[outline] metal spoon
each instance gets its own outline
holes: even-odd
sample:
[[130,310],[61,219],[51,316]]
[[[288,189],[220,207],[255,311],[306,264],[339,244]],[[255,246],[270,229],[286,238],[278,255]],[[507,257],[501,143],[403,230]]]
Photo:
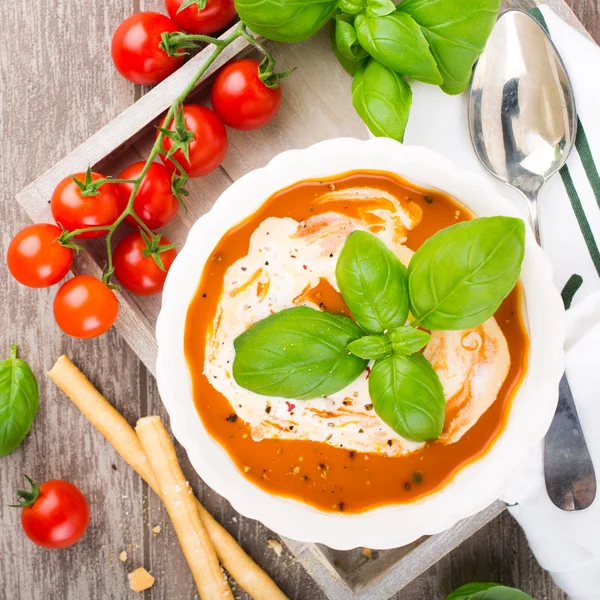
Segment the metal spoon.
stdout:
[[[537,240],[541,244],[538,216],[538,195],[545,182],[563,166],[574,144],[576,131],[576,114],[572,88],[564,66],[551,40],[535,19],[523,11],[509,10],[500,17],[474,72],[469,99],[469,124],[472,141],[478,157],[489,172],[522,193],[526,201],[529,219]],[[548,494],[554,504],[564,510],[578,510],[590,507],[597,493],[595,474],[567,379],[564,374],[560,384],[558,407],[545,441],[545,477]]]

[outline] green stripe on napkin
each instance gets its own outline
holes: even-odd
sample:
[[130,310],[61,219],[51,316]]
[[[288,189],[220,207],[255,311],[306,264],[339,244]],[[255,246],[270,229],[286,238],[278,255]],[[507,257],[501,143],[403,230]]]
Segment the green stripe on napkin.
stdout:
[[575,294],[579,289],[583,283],[583,278],[577,274],[573,274],[569,279],[563,288],[561,292],[562,299],[564,304],[565,310],[569,309],[572,303],[573,298]]
[[[565,164],[559,172],[566,190],[593,263],[600,277],[600,252],[596,243],[595,239],[567,165]],[[575,145],[586,174],[598,204],[600,208],[600,176],[596,167],[582,123],[578,117]],[[539,7],[529,9],[528,13],[536,19],[550,36],[550,32],[544,17]]]

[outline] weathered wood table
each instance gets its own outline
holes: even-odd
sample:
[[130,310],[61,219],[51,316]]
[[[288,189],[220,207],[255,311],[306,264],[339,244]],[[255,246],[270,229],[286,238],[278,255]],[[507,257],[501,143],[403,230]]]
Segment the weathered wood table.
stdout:
[[[98,340],[84,342],[71,340],[60,332],[52,317],[53,290],[28,290],[12,281],[2,260],[0,267],[1,312],[0,353],[8,355],[10,344],[16,343],[40,379],[41,407],[32,432],[25,444],[11,455],[0,459],[0,600],[26,600],[51,597],[76,600],[136,597],[128,588],[126,573],[141,564],[153,572],[157,580],[145,599],[177,600],[197,597],[195,587],[165,511],[150,491],[94,429],[60,394],[43,375],[62,352],[68,354],[132,423],[141,415],[164,413],[153,379],[121,338],[114,331]],[[31,0],[25,6],[3,1],[0,5],[0,130],[3,143],[0,155],[0,217],[0,244],[3,254],[13,234],[28,221],[13,199],[16,192],[141,96],[145,89],[129,84],[114,72],[109,51],[111,35],[120,21],[136,10],[163,10],[162,0],[105,0],[101,3],[78,0]],[[518,586],[540,600],[561,600],[565,597],[537,565],[518,526],[506,512],[398,594],[394,600],[439,600],[460,584],[473,580],[492,580]],[[55,552],[36,548],[21,534],[18,511],[7,507],[17,486],[23,483],[22,472],[38,479],[67,478],[85,490],[92,508],[92,524],[84,539],[71,549]],[[319,600],[323,595],[303,568],[288,554],[278,557],[266,544],[273,535],[260,524],[237,516],[227,503],[201,484],[181,452],[183,466],[206,507],[217,517],[293,599]],[[596,0],[566,0],[597,41],[600,37],[600,3]],[[119,561],[118,554],[125,549],[129,557],[126,565]],[[159,535],[151,531],[155,525],[162,526]]]

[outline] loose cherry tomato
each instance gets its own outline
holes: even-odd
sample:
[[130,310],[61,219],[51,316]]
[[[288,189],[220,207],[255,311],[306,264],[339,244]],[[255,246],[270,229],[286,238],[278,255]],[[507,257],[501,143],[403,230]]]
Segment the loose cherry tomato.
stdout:
[[281,87],[269,88],[259,79],[258,72],[259,62],[253,59],[241,59],[228,64],[220,70],[213,84],[211,94],[211,100],[214,111],[219,115],[226,125],[241,130],[250,130],[264,126],[272,120],[280,107],[282,94]]
[[[176,256],[176,250],[172,248],[166,250],[158,253],[159,259],[164,267],[164,271],[160,268],[155,260],[147,251],[147,245],[139,231],[135,231],[124,237],[115,248],[114,255],[115,276],[123,287],[132,292],[139,295],[153,295],[162,291],[168,271]],[[160,246],[169,246],[170,242],[163,236],[160,240]]]
[[73,250],[63,246],[57,241],[61,234],[61,229],[54,224],[38,223],[26,227],[15,236],[8,247],[7,256],[8,268],[15,279],[20,283],[27,286],[36,288],[47,287],[55,284],[65,277],[71,266],[73,259]]
[[159,13],[153,12],[139,12],[125,19],[117,28],[112,39],[112,58],[115,65],[120,74],[133,83],[144,85],[149,85],[158,83],[179,68],[183,61],[183,56],[170,56],[159,47],[162,32],[172,33],[178,31],[177,25],[169,18]]
[[107,331],[116,320],[118,312],[118,301],[112,290],[100,280],[88,275],[78,275],[67,281],[59,288],[54,301],[54,316],[57,323],[64,332],[71,336],[79,338],[93,338]]
[[87,529],[90,517],[88,502],[82,492],[75,486],[67,481],[59,480],[50,480],[38,486],[27,476],[32,488],[31,493],[20,489],[18,493],[20,502],[17,506],[23,507],[21,518],[22,527],[27,537],[39,546],[55,549],[71,546],[81,538]]
[[[100,186],[96,194],[88,195],[68,176],[59,183],[53,192],[50,203],[52,215],[56,222],[69,231],[73,231],[77,229],[107,225],[111,225],[120,216],[120,199],[115,184],[106,183]],[[85,173],[77,173],[73,176],[83,185],[105,177],[99,173],[91,172],[89,176]],[[106,230],[100,230],[81,234],[79,238],[93,238],[102,236],[106,234]]]
[[[179,201],[173,193],[171,185],[171,172],[162,164],[153,162],[147,171],[136,193],[133,206],[135,212],[143,221],[149,229],[155,230],[161,228],[173,219],[179,209]],[[132,180],[137,179],[145,165],[145,161],[140,161],[129,166],[119,175],[119,179],[127,179]],[[126,183],[116,184],[119,192],[121,204],[120,211],[124,210],[127,205],[134,184]],[[127,215],[124,220],[135,228],[139,225],[132,215]]]
[[[208,174],[219,166],[225,156],[227,149],[227,136],[225,128],[220,118],[211,110],[203,106],[195,104],[186,104],[183,108],[183,120],[187,129],[193,134],[193,138],[189,143],[189,162],[180,147],[172,154],[175,159],[183,168],[189,177],[196,177]],[[162,145],[165,154],[169,151],[175,141],[165,136]],[[161,153],[161,159],[167,168],[172,171],[177,167]],[[174,118],[168,128],[175,132],[176,126]],[[159,127],[165,127],[164,118]]]
[[170,17],[174,20],[178,27],[187,32],[195,34],[210,34],[219,31],[229,24],[235,16],[236,12],[233,0],[208,0],[205,7],[200,9],[201,4],[200,0],[165,0],[165,5]]

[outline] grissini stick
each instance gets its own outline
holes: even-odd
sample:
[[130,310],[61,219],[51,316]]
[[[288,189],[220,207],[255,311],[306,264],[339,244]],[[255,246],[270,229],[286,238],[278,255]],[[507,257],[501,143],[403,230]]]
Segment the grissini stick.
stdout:
[[224,573],[221,568],[213,545],[201,521],[193,492],[179,465],[174,446],[160,416],[148,416],[138,420],[135,430],[145,452],[159,488],[162,500],[168,513],[193,576],[199,593],[202,600],[234,600]]
[[[51,379],[69,398],[110,443],[121,456],[160,497],[159,490],[153,474],[135,431],[118,411],[100,394],[80,370],[67,357],[62,355],[48,374]],[[236,541],[210,514],[198,501],[198,510],[202,521],[213,543],[221,563],[242,588],[255,600],[288,600],[269,576],[245,552]]]

